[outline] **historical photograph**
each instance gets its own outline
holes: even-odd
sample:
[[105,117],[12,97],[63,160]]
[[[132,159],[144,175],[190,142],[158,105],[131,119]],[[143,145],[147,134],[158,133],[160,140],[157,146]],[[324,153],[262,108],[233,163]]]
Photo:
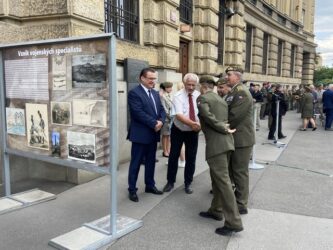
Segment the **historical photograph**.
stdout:
[[25,122],[25,113],[24,109],[12,108],[6,108],[6,115],[7,129],[7,133],[10,134],[25,136],[26,135]]
[[105,86],[106,78],[106,58],[105,54],[97,54],[93,55],[72,55],[72,77],[73,87],[90,88],[101,88]]
[[95,135],[86,133],[68,131],[67,133],[68,151],[68,158],[87,162],[94,163],[96,162],[95,141]]
[[52,59],[52,77],[53,75],[52,84],[52,89],[55,90],[65,90],[67,89],[66,70],[66,56],[53,56]]
[[52,156],[56,157],[60,157],[61,156],[60,145],[60,133],[56,131],[52,131],[51,136],[51,141],[52,143],[51,148],[52,152]]
[[26,113],[27,135],[27,139],[29,147],[37,148],[45,150],[49,150],[49,142],[48,133],[49,135],[48,126],[48,118],[47,105],[45,104],[26,103]]
[[73,124],[80,125],[99,127],[107,127],[107,101],[105,100],[95,100],[77,99],[73,99]]
[[51,102],[51,123],[53,124],[70,126],[72,125],[71,108],[71,103],[69,102]]

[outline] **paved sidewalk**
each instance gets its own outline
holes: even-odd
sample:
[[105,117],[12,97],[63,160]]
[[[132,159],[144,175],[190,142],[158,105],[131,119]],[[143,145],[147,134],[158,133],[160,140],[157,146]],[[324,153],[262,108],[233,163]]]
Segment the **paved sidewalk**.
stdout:
[[[198,216],[199,212],[208,208],[211,200],[210,189],[210,179],[207,165],[204,159],[204,137],[200,136],[196,176],[193,184],[194,194],[186,195],[183,188],[183,169],[179,169],[176,188],[173,192],[159,196],[144,193],[143,171],[140,172],[138,193],[140,202],[134,203],[127,199],[127,176],[128,164],[122,164],[118,173],[118,206],[119,214],[143,220],[144,226],[115,242],[109,249],[242,249],[333,249],[333,156],[332,152],[333,132],[325,131],[321,128],[314,132],[310,131],[296,131],[301,123],[299,115],[294,112],[289,112],[283,120],[283,132],[288,136],[283,141],[289,144],[283,149],[269,143],[266,139],[268,134],[267,120],[262,121],[261,129],[257,134],[256,155],[257,161],[265,163],[265,170],[250,170],[250,191],[249,214],[242,217],[245,231],[231,237],[218,236],[214,232],[215,228],[221,226],[221,222],[204,219]],[[57,199],[0,216],[0,249],[13,250],[22,249],[35,250],[54,249],[46,244],[49,240],[79,227],[83,224],[105,216],[109,210],[109,177],[105,176],[91,182],[77,186],[58,194]],[[166,182],[166,158],[160,158],[156,171],[156,184],[161,189]],[[158,156],[162,155],[160,150]]]

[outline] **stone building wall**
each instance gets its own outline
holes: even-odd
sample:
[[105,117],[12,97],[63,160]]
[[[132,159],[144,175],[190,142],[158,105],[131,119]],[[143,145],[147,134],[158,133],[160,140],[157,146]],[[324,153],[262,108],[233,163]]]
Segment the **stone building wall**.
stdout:
[[[217,76],[221,73],[230,65],[245,66],[246,24],[253,26],[251,70],[243,75],[245,80],[256,82],[267,81],[286,84],[312,83],[315,57],[315,48],[313,31],[314,9],[314,0],[299,0],[295,1],[281,0],[257,0],[255,5],[249,0],[226,1],[226,7],[234,11],[234,15],[228,16],[225,12],[225,25],[224,34],[219,34],[219,0],[193,0],[193,22],[189,27],[189,31],[182,31],[179,14],[180,0],[139,0],[139,39],[137,43],[118,39],[116,55],[117,61],[117,83],[119,91],[119,114],[127,114],[127,85],[124,67],[124,61],[129,58],[145,61],[151,66],[157,69],[160,82],[167,81],[178,83],[182,81],[182,75],[179,71],[179,60],[180,40],[187,41],[189,46],[189,71],[199,74],[208,74]],[[104,0],[0,0],[0,43],[12,43],[25,41],[50,39],[95,34],[103,32],[105,15]],[[23,178],[28,175],[38,177],[65,179],[75,182],[79,182],[90,179],[88,174],[78,171],[58,168],[59,177],[51,177],[54,173],[51,165],[46,172],[44,165],[34,162],[29,162],[31,171],[23,176],[17,174],[18,178]],[[126,141],[127,127],[127,116],[120,117],[119,136],[120,162],[128,161],[130,154],[130,143]],[[265,33],[269,34],[267,74],[262,75],[263,38]],[[278,48],[279,39],[284,42],[281,70],[281,76],[277,76]],[[219,35],[224,35],[223,64],[218,63],[218,41]],[[291,59],[290,58],[292,45],[296,46],[294,78],[290,76]],[[264,6],[268,6],[272,11],[271,17],[263,13]],[[287,20],[284,25],[278,22],[280,16]],[[295,32],[295,24],[299,30]],[[22,161],[16,163],[22,166]]]

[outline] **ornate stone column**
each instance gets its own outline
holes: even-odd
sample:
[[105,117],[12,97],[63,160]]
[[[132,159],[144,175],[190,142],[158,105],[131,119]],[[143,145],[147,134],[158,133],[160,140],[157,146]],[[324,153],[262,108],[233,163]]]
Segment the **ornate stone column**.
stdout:
[[218,19],[219,1],[217,0],[207,1],[201,0],[197,0],[193,2],[195,6],[194,17],[194,71],[199,74],[216,74],[217,68],[217,55],[218,33]]
[[271,75],[276,75],[277,73],[277,67],[278,49],[278,38],[274,36],[271,36],[269,48],[269,57],[268,70],[268,74]]
[[255,28],[253,34],[253,42],[252,61],[252,72],[250,73],[255,73],[260,74],[262,73],[262,69],[263,53],[263,40],[264,32],[261,30],[257,28]]

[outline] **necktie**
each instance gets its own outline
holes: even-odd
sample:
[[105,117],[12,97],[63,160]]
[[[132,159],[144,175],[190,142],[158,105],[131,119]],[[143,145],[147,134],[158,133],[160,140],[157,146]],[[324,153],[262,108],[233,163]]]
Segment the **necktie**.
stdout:
[[156,114],[157,114],[157,112],[154,100],[153,101],[153,97],[151,93],[151,90],[148,90],[149,96],[149,101]]
[[189,116],[190,120],[195,121],[196,121],[195,116],[194,107],[192,98],[192,94],[190,94],[188,95],[189,101]]

